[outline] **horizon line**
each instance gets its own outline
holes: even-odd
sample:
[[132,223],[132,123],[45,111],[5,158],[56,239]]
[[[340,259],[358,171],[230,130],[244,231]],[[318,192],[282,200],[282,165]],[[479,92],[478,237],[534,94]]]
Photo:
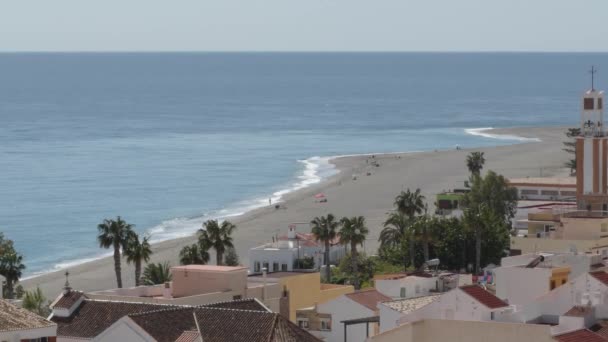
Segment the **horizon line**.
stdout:
[[216,54],[269,54],[273,53],[280,54],[377,54],[481,54],[607,54],[608,50],[585,51],[543,50],[366,50],[264,50],[8,50],[6,51],[0,50],[0,54],[143,54],[154,53],[156,54],[169,53]]

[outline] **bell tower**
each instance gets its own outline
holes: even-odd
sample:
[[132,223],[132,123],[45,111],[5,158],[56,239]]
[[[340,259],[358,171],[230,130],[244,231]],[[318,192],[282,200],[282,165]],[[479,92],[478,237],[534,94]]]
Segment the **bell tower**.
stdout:
[[576,140],[577,182],[577,200],[579,209],[608,211],[608,139],[604,130],[603,109],[604,92],[595,89],[595,79],[596,69],[591,67],[591,89],[585,92],[582,97],[581,108],[580,135]]

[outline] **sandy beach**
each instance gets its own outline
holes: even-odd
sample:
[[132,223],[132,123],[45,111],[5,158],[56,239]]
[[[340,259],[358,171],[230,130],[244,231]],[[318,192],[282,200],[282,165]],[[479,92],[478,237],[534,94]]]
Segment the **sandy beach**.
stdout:
[[[544,128],[520,128],[493,130],[492,134],[516,135],[521,137],[538,138],[541,142],[528,142],[512,145],[484,148],[469,148],[465,146],[460,150],[453,150],[375,155],[374,160],[378,162],[378,168],[368,163],[370,156],[341,157],[331,160],[341,172],[318,184],[286,195],[282,204],[285,209],[275,209],[274,206],[258,209],[232,219],[238,228],[234,236],[235,245],[242,264],[248,265],[247,255],[250,248],[271,240],[273,235],[284,233],[290,223],[308,222],[316,216],[332,213],[338,217],[357,215],[365,215],[370,233],[365,249],[368,254],[376,253],[377,239],[387,212],[391,209],[395,196],[403,189],[420,187],[431,207],[435,194],[444,190],[462,187],[468,173],[465,163],[466,155],[471,151],[484,151],[486,160],[485,170],[493,170],[508,177],[567,175],[568,171],[562,166],[569,157],[562,149],[565,127]],[[78,290],[88,291],[115,288],[116,284],[112,258],[105,258],[69,268],[71,286]],[[157,243],[153,247],[154,254],[151,262],[168,261],[173,265],[178,265],[178,254],[181,248],[196,241],[195,236]],[[27,289],[40,286],[48,298],[55,298],[65,283],[64,270],[24,280],[21,284]],[[123,261],[123,282],[125,286],[134,286],[133,268]],[[327,196],[327,203],[317,203],[312,196],[321,191]],[[353,181],[353,175],[357,175],[357,179]],[[68,240],[65,248],[69,248]]]

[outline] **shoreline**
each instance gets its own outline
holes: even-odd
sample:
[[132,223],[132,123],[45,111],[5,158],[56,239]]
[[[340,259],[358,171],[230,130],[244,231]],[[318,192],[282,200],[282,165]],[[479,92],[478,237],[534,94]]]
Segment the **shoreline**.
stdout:
[[[355,198],[363,193],[357,189],[359,184],[379,180],[375,173],[382,173],[387,169],[397,169],[412,160],[424,160],[431,161],[436,156],[463,155],[460,173],[464,171],[464,155],[473,150],[485,151],[489,167],[493,159],[492,152],[507,149],[521,150],[522,145],[545,145],[556,141],[556,136],[563,135],[564,127],[549,127],[545,128],[525,127],[526,128],[476,129],[479,135],[496,139],[502,139],[496,136],[506,136],[505,141],[519,140],[519,142],[489,147],[478,147],[432,151],[420,151],[358,154],[308,158],[326,159],[336,169],[335,174],[309,185],[281,194],[280,202],[286,209],[274,209],[274,199],[272,206],[264,205],[230,218],[239,228],[235,234],[235,244],[241,263],[246,265],[248,249],[268,241],[272,234],[283,233],[289,223],[300,222],[309,222],[314,216],[323,215],[332,210],[332,212],[349,211],[341,205],[334,205],[333,201],[347,200],[351,195]],[[48,298],[53,298],[58,294],[65,279],[63,272],[67,269],[71,274],[70,281],[75,289],[87,291],[106,289],[115,287],[115,283],[112,257],[104,255],[93,260],[86,259],[82,262],[60,269],[29,276],[20,282],[27,290],[39,285]],[[168,261],[173,265],[177,265],[177,256],[181,247],[196,242],[192,235],[156,242],[152,246],[154,254],[150,262]],[[380,223],[378,219],[389,208],[385,203],[380,211],[376,208],[365,208],[358,205],[363,210],[373,209],[368,219],[368,225]],[[413,185],[407,184],[411,188],[420,187],[427,196],[427,201],[432,205],[431,195],[442,190],[428,189],[430,185],[423,181],[419,184]],[[133,285],[132,266],[123,262],[123,281],[127,287]],[[311,202],[310,198],[321,190],[326,194],[329,201],[327,205]],[[381,166],[377,167],[365,163],[372,154]],[[546,167],[558,169],[562,167],[555,165],[545,165],[545,172],[550,171]],[[357,174],[360,181],[352,181],[353,174]],[[348,195],[340,194],[340,190],[348,190]],[[389,179],[383,179],[382,184],[393,181]],[[295,181],[292,185],[305,183],[303,181]],[[371,236],[369,250],[374,244]],[[393,196],[387,198],[391,205]],[[285,190],[273,192],[273,196]],[[255,229],[247,226],[255,223]],[[500,167],[497,172],[505,173]],[[451,181],[453,187],[458,182]],[[559,152],[562,146],[556,146]],[[396,189],[395,195],[402,189]],[[369,171],[372,176],[365,176]],[[447,174],[448,178],[456,176]]]

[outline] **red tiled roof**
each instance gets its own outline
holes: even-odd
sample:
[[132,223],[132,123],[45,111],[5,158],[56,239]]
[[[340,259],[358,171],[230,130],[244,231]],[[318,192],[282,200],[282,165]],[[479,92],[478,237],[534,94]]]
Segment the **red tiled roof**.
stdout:
[[55,324],[38,315],[12,304],[5,300],[0,299],[0,332],[22,330],[35,329],[54,326]]
[[373,311],[377,311],[377,304],[380,302],[388,301],[392,300],[392,298],[384,295],[374,289],[364,290],[351,293],[344,295],[352,300],[364,306]]
[[592,312],[593,308],[589,306],[573,306],[572,308],[565,313],[564,312],[564,316],[581,317],[583,317]]
[[599,335],[590,331],[586,329],[583,329],[575,331],[555,336],[554,335],[554,339],[561,342],[606,342],[607,340]]
[[590,272],[589,274],[595,278],[599,281],[608,286],[608,273],[607,273],[604,271],[598,271],[596,272]]
[[185,331],[174,341],[177,342],[195,342],[199,340],[200,336],[200,334],[196,331]]
[[487,291],[481,287],[477,285],[468,285],[460,287],[460,291],[461,290],[469,295],[482,304],[491,309],[494,309],[503,307],[508,306],[508,304],[491,293]]
[[84,296],[83,292],[77,291],[71,291],[67,294],[62,294],[60,298],[53,306],[53,308],[59,308],[70,309],[80,298]]

